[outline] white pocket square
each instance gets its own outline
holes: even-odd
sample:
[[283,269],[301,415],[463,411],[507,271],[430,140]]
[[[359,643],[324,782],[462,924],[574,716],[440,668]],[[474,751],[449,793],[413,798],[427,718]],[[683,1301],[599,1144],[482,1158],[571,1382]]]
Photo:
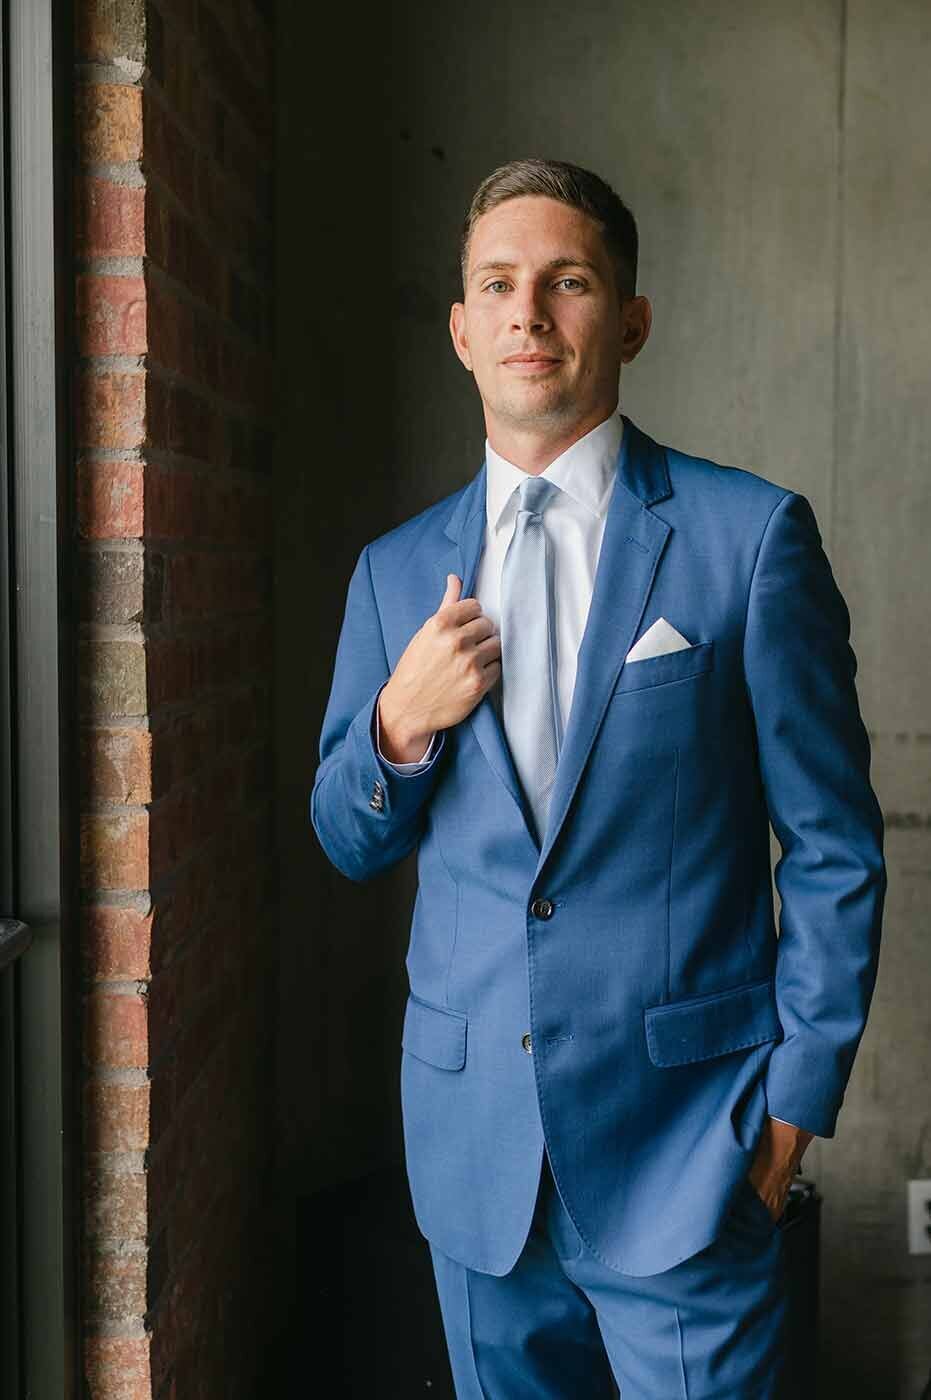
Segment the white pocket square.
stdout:
[[687,649],[693,645],[664,619],[660,616],[647,630],[632,647],[626,658],[627,662],[642,660],[683,649]]

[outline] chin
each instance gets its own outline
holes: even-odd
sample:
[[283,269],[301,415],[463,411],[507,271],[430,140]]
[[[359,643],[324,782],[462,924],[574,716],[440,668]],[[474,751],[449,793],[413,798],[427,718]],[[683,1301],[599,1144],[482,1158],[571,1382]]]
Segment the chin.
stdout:
[[560,425],[566,420],[576,416],[573,405],[560,399],[559,401],[512,405],[497,409],[498,416],[515,426],[528,428]]
[[571,390],[563,383],[556,383],[551,380],[527,380],[517,384],[508,384],[506,392],[497,399],[502,412],[517,413],[531,411],[538,407],[550,409],[571,403],[574,399]]

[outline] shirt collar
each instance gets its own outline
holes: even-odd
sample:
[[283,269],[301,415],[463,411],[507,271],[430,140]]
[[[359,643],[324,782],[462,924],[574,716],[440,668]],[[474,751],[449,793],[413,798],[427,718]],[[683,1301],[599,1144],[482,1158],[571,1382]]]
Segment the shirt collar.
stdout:
[[[618,407],[610,416],[577,440],[546,467],[540,475],[550,480],[598,518],[604,516],[607,510],[616,474],[617,459],[623,432],[623,420]],[[496,530],[502,525],[502,517],[516,490],[527,475],[524,470],[496,453],[486,437],[485,444],[486,478],[486,515],[488,526]]]

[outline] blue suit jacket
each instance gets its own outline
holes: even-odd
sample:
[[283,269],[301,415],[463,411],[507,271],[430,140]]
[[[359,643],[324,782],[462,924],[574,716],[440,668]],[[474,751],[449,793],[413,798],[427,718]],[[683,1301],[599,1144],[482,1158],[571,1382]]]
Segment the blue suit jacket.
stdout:
[[[869,742],[859,711],[847,613],[807,498],[758,476],[660,446],[625,417],[625,428],[546,831],[541,848],[490,696],[445,733],[428,768],[400,775],[378,757],[373,735],[376,699],[412,636],[438,607],[451,572],[471,594],[485,529],[485,463],[466,486],[363,548],[350,581],[310,805],[312,824],[330,861],[352,881],[366,881],[417,848],[418,882],[406,962],[410,988],[403,1025],[400,1084],[407,1169],[418,1227],[438,1248],[472,1268],[501,1276],[515,1264],[531,1223],[545,1139],[562,1199],[585,1245],[606,1265],[633,1276],[663,1271],[710,1243],[752,1161],[767,1112],[830,1138],[868,1012],[877,970],[885,877],[882,816],[869,779]],[[686,649],[625,665],[632,643],[661,615],[695,644]],[[780,936],[775,927],[768,822],[779,840]]]

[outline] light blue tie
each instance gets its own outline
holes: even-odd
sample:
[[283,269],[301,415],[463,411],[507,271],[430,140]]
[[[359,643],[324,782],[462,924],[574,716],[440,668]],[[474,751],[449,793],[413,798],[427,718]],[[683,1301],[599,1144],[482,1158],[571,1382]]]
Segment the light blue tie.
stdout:
[[513,760],[535,819],[539,844],[543,844],[552,787],[563,736],[556,683],[557,673],[553,546],[544,527],[543,512],[560,488],[548,479],[529,475],[520,483],[516,524],[502,565],[500,618],[502,707],[504,725]]

